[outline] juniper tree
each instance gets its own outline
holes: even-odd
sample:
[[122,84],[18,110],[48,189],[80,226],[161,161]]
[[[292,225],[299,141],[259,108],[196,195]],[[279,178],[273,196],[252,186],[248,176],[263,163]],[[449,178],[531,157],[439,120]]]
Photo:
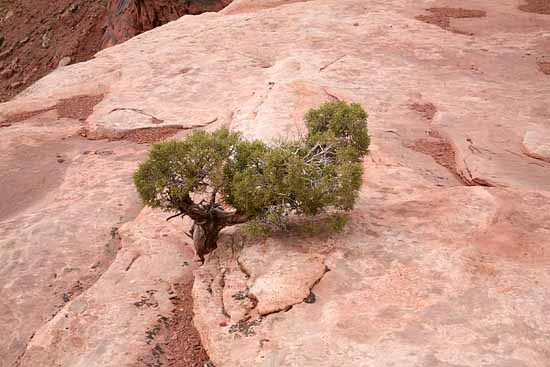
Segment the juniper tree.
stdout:
[[220,231],[225,227],[253,220],[270,225],[282,226],[290,214],[313,216],[328,208],[351,210],[355,204],[362,181],[362,158],[367,152],[369,144],[367,125],[367,115],[360,105],[341,102],[330,102],[308,112],[305,117],[308,134],[300,140],[270,145],[258,140],[247,141],[238,133],[224,128],[211,132],[195,131],[183,140],[163,142],[153,146],[148,159],[140,165],[134,176],[135,185],[145,205],[173,213],[168,219],[187,215],[194,222],[190,232],[198,256],[203,261],[204,255],[215,249]]

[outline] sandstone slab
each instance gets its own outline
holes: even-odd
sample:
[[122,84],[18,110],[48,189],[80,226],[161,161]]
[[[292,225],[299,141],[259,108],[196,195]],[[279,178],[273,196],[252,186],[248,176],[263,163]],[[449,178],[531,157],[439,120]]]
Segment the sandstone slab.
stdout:
[[83,294],[70,302],[50,321],[37,331],[28,346],[20,362],[21,366],[55,365],[64,366],[129,366],[139,364],[159,365],[160,355],[153,352],[161,347],[155,339],[160,328],[172,317],[174,285],[192,273],[194,251],[182,241],[180,223],[167,224],[164,213],[143,210],[136,219],[120,227],[121,248],[112,264],[96,283]]
[[[376,366],[443,365],[508,365],[545,366],[548,360],[549,320],[545,311],[550,305],[548,269],[550,262],[549,221],[550,195],[542,192],[462,187],[435,190],[419,190],[407,198],[389,197],[372,187],[365,191],[346,231],[327,239],[310,238],[307,246],[325,254],[327,243],[331,243],[325,262],[330,269],[311,290],[314,297],[293,306],[291,310],[248,319],[238,324],[224,326],[223,299],[216,297],[228,283],[211,282],[212,295],[205,291],[204,281],[216,278],[216,262],[210,265],[210,277],[197,273],[195,300],[196,324],[214,363],[223,366],[325,366],[343,365]],[[255,240],[244,243],[244,251],[260,246]],[[271,290],[283,300],[284,292],[275,293],[280,284],[272,284]],[[221,259],[228,258],[222,247],[218,255]],[[370,172],[385,168],[368,165]],[[287,240],[287,251],[292,251],[293,245]],[[292,270],[281,265],[279,272]],[[311,270],[303,267],[301,277]],[[323,249],[316,248],[320,242],[325,244]]]
[[249,294],[257,301],[257,310],[260,315],[265,315],[275,312],[286,310],[296,304],[301,303],[310,295],[310,290],[322,277],[326,271],[323,256],[319,254],[297,251],[268,240],[264,246],[247,247],[241,254],[240,265],[244,272],[250,276]]
[[[99,53],[94,60],[61,68],[48,75],[9,103],[0,105],[3,168],[10,169],[8,183],[27,176],[13,151],[33,159],[31,166],[40,178],[53,165],[47,158],[54,148],[32,152],[33,140],[50,140],[70,166],[53,170],[63,177],[44,181],[44,188],[2,217],[2,290],[9,312],[0,322],[15,333],[0,354],[8,363],[18,360],[29,365],[131,366],[144,362],[140,357],[150,346],[144,337],[160,315],[170,313],[167,285],[190,271],[189,267],[174,268],[193,255],[156,212],[144,211],[121,232],[123,247],[94,278],[87,278],[87,262],[96,263],[113,226],[129,220],[137,198],[129,178],[143,151],[127,142],[78,142],[78,149],[59,141],[85,128],[91,137],[117,138],[123,132],[159,125],[209,129],[224,126],[241,131],[246,136],[269,141],[303,134],[302,112],[325,101],[343,99],[361,103],[369,113],[369,126],[373,143],[365,163],[365,186],[347,229],[342,234],[275,238],[269,243],[243,238],[238,228],[225,232],[218,249],[195,274],[195,323],[215,366],[548,366],[550,330],[549,255],[550,163],[524,155],[524,138],[533,126],[544,126],[550,116],[548,104],[549,85],[535,65],[540,56],[550,53],[548,17],[521,12],[516,1],[467,1],[466,8],[487,12],[484,18],[451,19],[454,32],[417,20],[425,8],[449,6],[442,1],[382,0],[255,1],[236,1],[222,13],[182,18]],[[18,123],[9,123],[12,114],[42,111],[76,95],[101,95],[105,96],[85,121],[58,119],[53,110]],[[416,141],[445,142],[454,152],[454,165],[431,155],[438,149],[418,151],[410,148]],[[81,144],[115,144],[113,156],[79,155]],[[89,279],[80,295],[58,308],[59,296],[80,279]],[[62,273],[58,293],[50,294],[42,274]],[[437,111],[430,120],[410,106],[431,104]],[[93,213],[94,227],[75,221]],[[149,305],[134,313],[133,303]],[[136,252],[141,254],[125,272]]]
[[58,118],[53,111],[3,129],[0,140],[2,179],[0,226],[0,269],[2,310],[0,324],[10,331],[5,343],[0,346],[0,365],[10,366],[23,355],[27,344],[40,326],[52,319],[65,305],[92,285],[110,265],[117,253],[119,244],[118,228],[138,213],[140,205],[131,184],[131,172],[143,156],[144,150],[128,143],[116,144],[105,142],[95,144],[75,136],[80,127],[76,120]]

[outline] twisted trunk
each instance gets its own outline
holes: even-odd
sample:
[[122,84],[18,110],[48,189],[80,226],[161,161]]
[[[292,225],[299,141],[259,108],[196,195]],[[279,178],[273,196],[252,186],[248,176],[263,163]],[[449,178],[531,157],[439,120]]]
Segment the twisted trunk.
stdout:
[[192,229],[192,235],[195,251],[201,262],[204,262],[204,256],[217,248],[217,241],[219,237],[219,234],[222,228],[218,228],[213,221],[207,222],[198,224],[200,223],[194,222]]
[[191,235],[196,253],[200,260],[204,263],[204,256],[216,249],[220,231],[225,227],[246,222],[250,219],[246,214],[235,211],[226,211],[215,203],[215,194],[213,199],[207,207],[194,203],[190,197],[180,205],[180,212],[175,216],[184,215],[189,216],[194,222],[191,231]]

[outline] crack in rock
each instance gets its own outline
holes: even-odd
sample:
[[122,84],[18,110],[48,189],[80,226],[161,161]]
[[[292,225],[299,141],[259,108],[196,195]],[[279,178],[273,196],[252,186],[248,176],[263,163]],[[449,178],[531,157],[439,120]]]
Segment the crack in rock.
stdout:
[[140,109],[134,108],[114,108],[116,109],[112,109],[109,113],[112,113],[118,111],[127,110],[136,112],[146,116],[151,117],[153,125],[154,124],[160,124],[164,123],[164,120],[158,118],[153,115],[147,113]]
[[315,303],[316,297],[312,290],[329,270],[324,263],[324,257],[316,254],[304,253],[286,248],[282,244],[278,246],[270,246],[268,255],[256,247],[245,248],[224,276],[222,307],[228,314],[234,323],[247,319],[254,319],[276,313],[289,310],[295,305],[303,303]]

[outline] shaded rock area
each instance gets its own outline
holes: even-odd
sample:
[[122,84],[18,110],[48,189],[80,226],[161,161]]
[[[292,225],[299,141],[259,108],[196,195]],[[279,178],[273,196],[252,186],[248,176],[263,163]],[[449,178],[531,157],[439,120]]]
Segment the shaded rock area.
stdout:
[[[202,365],[209,359],[216,367],[261,366],[514,366],[547,367],[550,354],[550,163],[547,157],[550,83],[535,66],[550,50],[548,17],[519,10],[520,2],[471,0],[460,6],[485,12],[485,17],[451,18],[451,28],[474,36],[451,32],[415,19],[427,8],[448,8],[449,2],[401,0],[385,1],[345,0],[288,1],[280,0],[237,0],[219,13],[186,16],[98,53],[94,59],[55,70],[7,103],[0,104],[1,197],[0,238],[0,324],[7,333],[0,347],[0,366],[119,366]],[[304,133],[303,112],[331,99],[360,102],[368,112],[372,142],[365,165],[364,186],[343,232],[302,235],[291,233],[256,239],[245,236],[239,227],[222,232],[219,247],[199,269],[184,232],[191,224],[186,220],[165,221],[166,213],[141,208],[130,176],[149,148],[127,137],[162,130],[176,133],[170,139],[182,138],[190,129],[228,127],[262,140],[290,139]],[[190,322],[189,293],[193,276],[193,320],[208,357],[202,351]]]
[[137,35],[179,18],[180,17],[187,14],[200,14],[206,12],[210,12],[219,11],[229,4],[232,0],[157,0],[153,1],[139,0],[111,0],[107,12],[108,15],[102,40],[102,48],[109,47],[123,42]]
[[67,57],[73,63],[90,59],[95,53],[101,49],[102,23],[106,14],[105,4],[104,0],[75,1],[69,0],[43,1],[22,0],[18,1],[2,0],[0,4],[0,33],[4,41],[0,49],[0,101],[6,101],[34,82],[62,64],[67,64]]
[[526,4],[521,5],[520,4],[519,9],[523,11],[528,12],[547,15],[550,14],[550,1],[546,0],[525,0]]
[[413,144],[409,145],[411,149],[424,154],[430,155],[437,163],[446,168],[453,174],[457,176],[456,163],[456,159],[454,150],[447,140],[443,138],[438,134],[432,131],[427,137],[416,140]]
[[101,49],[121,43],[134,36],[176,19],[187,14],[199,14],[223,9],[232,0],[156,0],[152,1],[134,0],[66,0],[44,1],[22,0],[16,1],[0,0],[0,101],[6,101],[54,69],[90,59]]

